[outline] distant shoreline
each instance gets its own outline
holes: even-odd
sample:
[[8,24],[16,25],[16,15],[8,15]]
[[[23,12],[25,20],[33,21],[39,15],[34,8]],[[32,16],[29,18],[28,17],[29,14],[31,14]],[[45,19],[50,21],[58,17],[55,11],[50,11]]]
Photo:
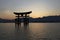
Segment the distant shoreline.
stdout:
[[[60,23],[60,22],[28,22],[31,23]],[[14,22],[0,22],[1,23],[16,23]],[[22,21],[21,23],[23,23]]]
[[[19,18],[20,21],[19,22],[29,21],[27,22],[32,23],[60,23],[60,15],[58,16],[49,16],[41,18],[34,18],[30,17],[25,19],[26,18]],[[18,18],[12,20],[4,19],[0,18],[0,23],[16,23],[14,22],[18,21]]]

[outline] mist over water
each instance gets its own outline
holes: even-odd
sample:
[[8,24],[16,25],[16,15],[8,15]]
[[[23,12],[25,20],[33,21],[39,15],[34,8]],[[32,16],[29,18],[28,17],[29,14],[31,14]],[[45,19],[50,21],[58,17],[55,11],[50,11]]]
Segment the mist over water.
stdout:
[[20,25],[13,23],[0,23],[0,40],[60,40],[60,23],[29,23],[29,25],[24,25],[22,24],[23,25],[18,24]]

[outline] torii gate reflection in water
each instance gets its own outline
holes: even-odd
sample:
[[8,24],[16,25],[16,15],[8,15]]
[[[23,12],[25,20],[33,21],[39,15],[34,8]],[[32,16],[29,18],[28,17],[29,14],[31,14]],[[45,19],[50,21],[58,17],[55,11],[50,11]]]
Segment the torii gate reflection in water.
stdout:
[[24,25],[30,24],[29,23],[29,14],[33,12],[31,11],[28,12],[19,12],[21,13],[17,12],[14,12],[15,16],[16,14],[15,24],[19,24],[18,25],[20,24],[20,26],[22,21],[21,18],[23,18],[23,21]]

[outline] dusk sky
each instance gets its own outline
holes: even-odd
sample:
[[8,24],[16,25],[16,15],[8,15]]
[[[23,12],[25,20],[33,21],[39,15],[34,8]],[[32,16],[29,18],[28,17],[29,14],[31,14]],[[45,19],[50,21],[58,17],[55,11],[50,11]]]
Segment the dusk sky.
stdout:
[[14,19],[15,18],[15,14],[14,16],[13,12],[22,12],[27,11],[31,11],[33,12],[29,15],[32,17],[40,17],[54,15],[60,15],[60,0],[0,0],[0,18],[9,19]]

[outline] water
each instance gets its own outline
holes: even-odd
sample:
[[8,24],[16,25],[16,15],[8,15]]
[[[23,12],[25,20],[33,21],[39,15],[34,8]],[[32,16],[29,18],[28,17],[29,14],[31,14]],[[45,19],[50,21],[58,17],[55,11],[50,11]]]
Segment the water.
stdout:
[[25,25],[24,27],[23,23],[21,26],[20,24],[18,28],[18,24],[15,25],[15,23],[0,23],[0,40],[60,40],[60,23],[29,23],[29,25]]

